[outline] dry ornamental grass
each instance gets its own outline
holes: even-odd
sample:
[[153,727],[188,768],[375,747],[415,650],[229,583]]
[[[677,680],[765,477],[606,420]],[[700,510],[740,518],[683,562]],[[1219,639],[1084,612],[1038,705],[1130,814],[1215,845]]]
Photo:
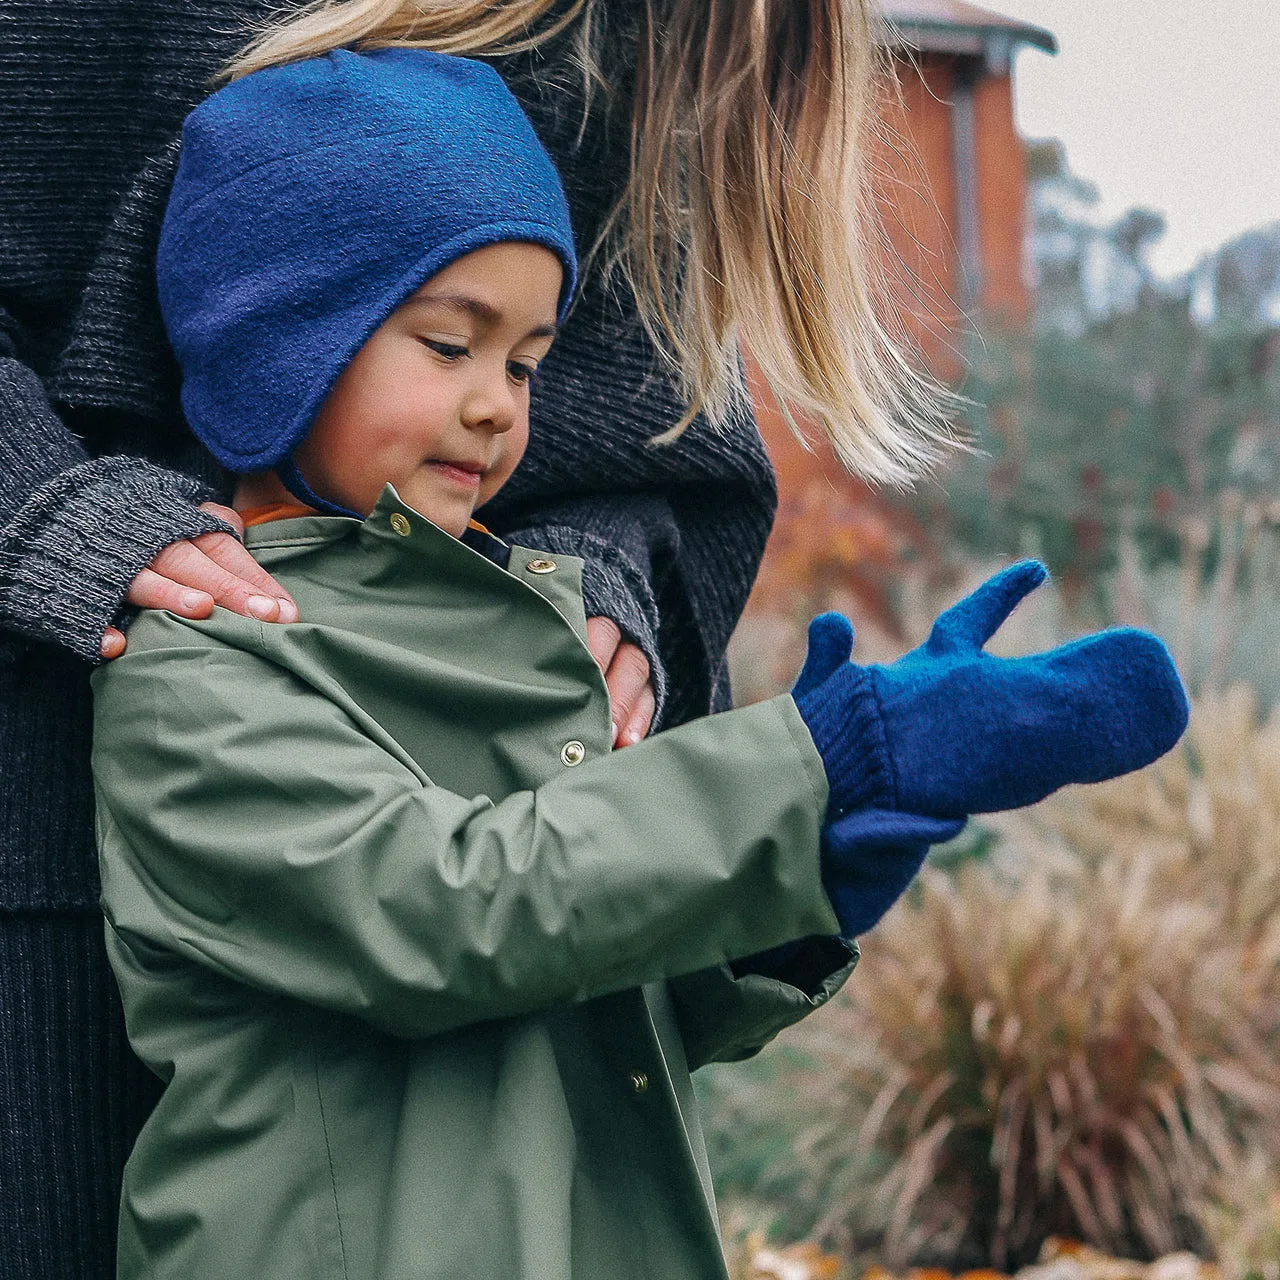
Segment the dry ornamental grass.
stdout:
[[[851,1251],[871,1244],[885,1263],[1017,1266],[1033,1261],[1049,1235],[1074,1237],[1121,1256],[1151,1257],[1187,1248],[1227,1256],[1243,1229],[1241,1212],[1227,1207],[1252,1165],[1280,1170],[1280,721],[1259,729],[1248,696],[1236,692],[1198,708],[1185,745],[1147,771],[1102,787],[1074,789],[1035,809],[994,821],[997,851],[956,871],[927,870],[914,896],[900,904],[865,942],[863,963],[832,1009],[808,1022],[787,1041],[805,1059],[780,1080],[728,1101],[740,1113],[769,1106],[792,1139],[768,1177],[814,1206],[812,1236]],[[1260,1265],[1242,1245],[1237,1270]],[[1254,1218],[1248,1228],[1258,1240],[1272,1239]]]

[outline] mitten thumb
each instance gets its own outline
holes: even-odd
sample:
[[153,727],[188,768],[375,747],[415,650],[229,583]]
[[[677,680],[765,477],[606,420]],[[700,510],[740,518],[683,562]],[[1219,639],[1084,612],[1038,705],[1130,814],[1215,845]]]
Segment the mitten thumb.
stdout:
[[980,650],[991,638],[1021,601],[1047,579],[1048,572],[1044,565],[1035,560],[1024,560],[1009,567],[986,581],[969,595],[938,617],[925,647],[930,655]]
[[804,665],[791,692],[793,697],[800,697],[818,688],[846,662],[850,660],[854,639],[854,629],[848,618],[836,612],[827,612],[814,618],[809,625],[808,638],[808,650]]

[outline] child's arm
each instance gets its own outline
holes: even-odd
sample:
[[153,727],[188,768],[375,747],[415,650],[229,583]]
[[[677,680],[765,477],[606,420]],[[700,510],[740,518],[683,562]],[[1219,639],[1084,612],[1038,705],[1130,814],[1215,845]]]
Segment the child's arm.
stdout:
[[368,735],[336,703],[260,658],[171,623],[175,646],[132,653],[99,678],[95,756],[101,830],[104,904],[123,944],[175,954],[239,982],[359,1016],[392,1033],[419,1037],[483,1019],[510,1016],[708,967],[802,936],[837,931],[818,871],[818,835],[828,797],[822,767],[791,699],[785,698],[699,722],[565,772],[543,787],[493,803],[446,792]]
[[826,1004],[852,974],[859,956],[857,943],[837,937],[817,936],[786,943],[762,955],[724,963],[668,982],[690,1071],[712,1062],[737,1061],[756,1054],[780,1032]]
[[[1046,578],[1042,566],[1025,562],[998,575],[939,618],[928,643],[889,668],[860,668],[848,661],[853,629],[838,615],[825,615],[811,627],[810,653],[793,693],[828,770],[832,820],[823,828],[823,878],[845,937],[859,935],[876,922],[917,871],[929,845],[956,834],[966,814],[1029,804],[1069,782],[1095,781],[1143,766],[1174,745],[1186,724],[1185,694],[1168,654],[1156,638],[1130,629],[1113,631],[1023,659],[998,659],[982,648],[1018,601]],[[817,939],[778,947],[766,964],[736,964],[678,980],[671,985],[691,1064],[749,1055],[779,1029],[819,1005],[844,978],[832,940]]]

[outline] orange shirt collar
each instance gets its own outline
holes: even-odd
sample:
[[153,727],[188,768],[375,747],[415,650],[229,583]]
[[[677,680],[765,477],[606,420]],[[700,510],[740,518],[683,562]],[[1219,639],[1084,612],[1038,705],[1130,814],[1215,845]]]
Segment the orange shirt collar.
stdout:
[[[264,524],[279,520],[313,515],[317,514],[314,509],[301,504],[289,502],[279,502],[243,510],[240,514],[246,528]],[[473,519],[469,521],[469,528],[493,536],[488,528],[478,521]]]

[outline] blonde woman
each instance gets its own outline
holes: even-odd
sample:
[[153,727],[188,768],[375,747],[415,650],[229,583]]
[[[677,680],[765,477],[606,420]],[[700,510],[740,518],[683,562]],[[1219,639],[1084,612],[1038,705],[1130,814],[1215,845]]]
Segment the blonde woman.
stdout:
[[584,557],[592,646],[609,683],[619,744],[727,704],[724,650],[752,582],[774,510],[773,478],[743,393],[738,351],[745,342],[783,406],[825,428],[842,459],[872,478],[904,483],[927,466],[947,440],[934,397],[887,337],[871,271],[876,238],[865,195],[863,163],[878,61],[868,0],[349,0],[278,14],[269,0],[0,0],[0,601],[0,1238],[0,1274],[26,1277],[111,1276],[119,1171],[155,1089],[128,1053],[101,943],[88,776],[88,669],[124,650],[123,611],[156,606],[199,617],[218,605],[283,623],[297,617],[294,602],[242,551],[220,477],[184,430],[152,288],[154,247],[175,158],[171,137],[213,79],[338,48],[409,43],[492,60],[526,108],[562,172],[586,263],[582,288],[534,399],[533,445],[517,478],[486,513],[488,523],[521,542]]

